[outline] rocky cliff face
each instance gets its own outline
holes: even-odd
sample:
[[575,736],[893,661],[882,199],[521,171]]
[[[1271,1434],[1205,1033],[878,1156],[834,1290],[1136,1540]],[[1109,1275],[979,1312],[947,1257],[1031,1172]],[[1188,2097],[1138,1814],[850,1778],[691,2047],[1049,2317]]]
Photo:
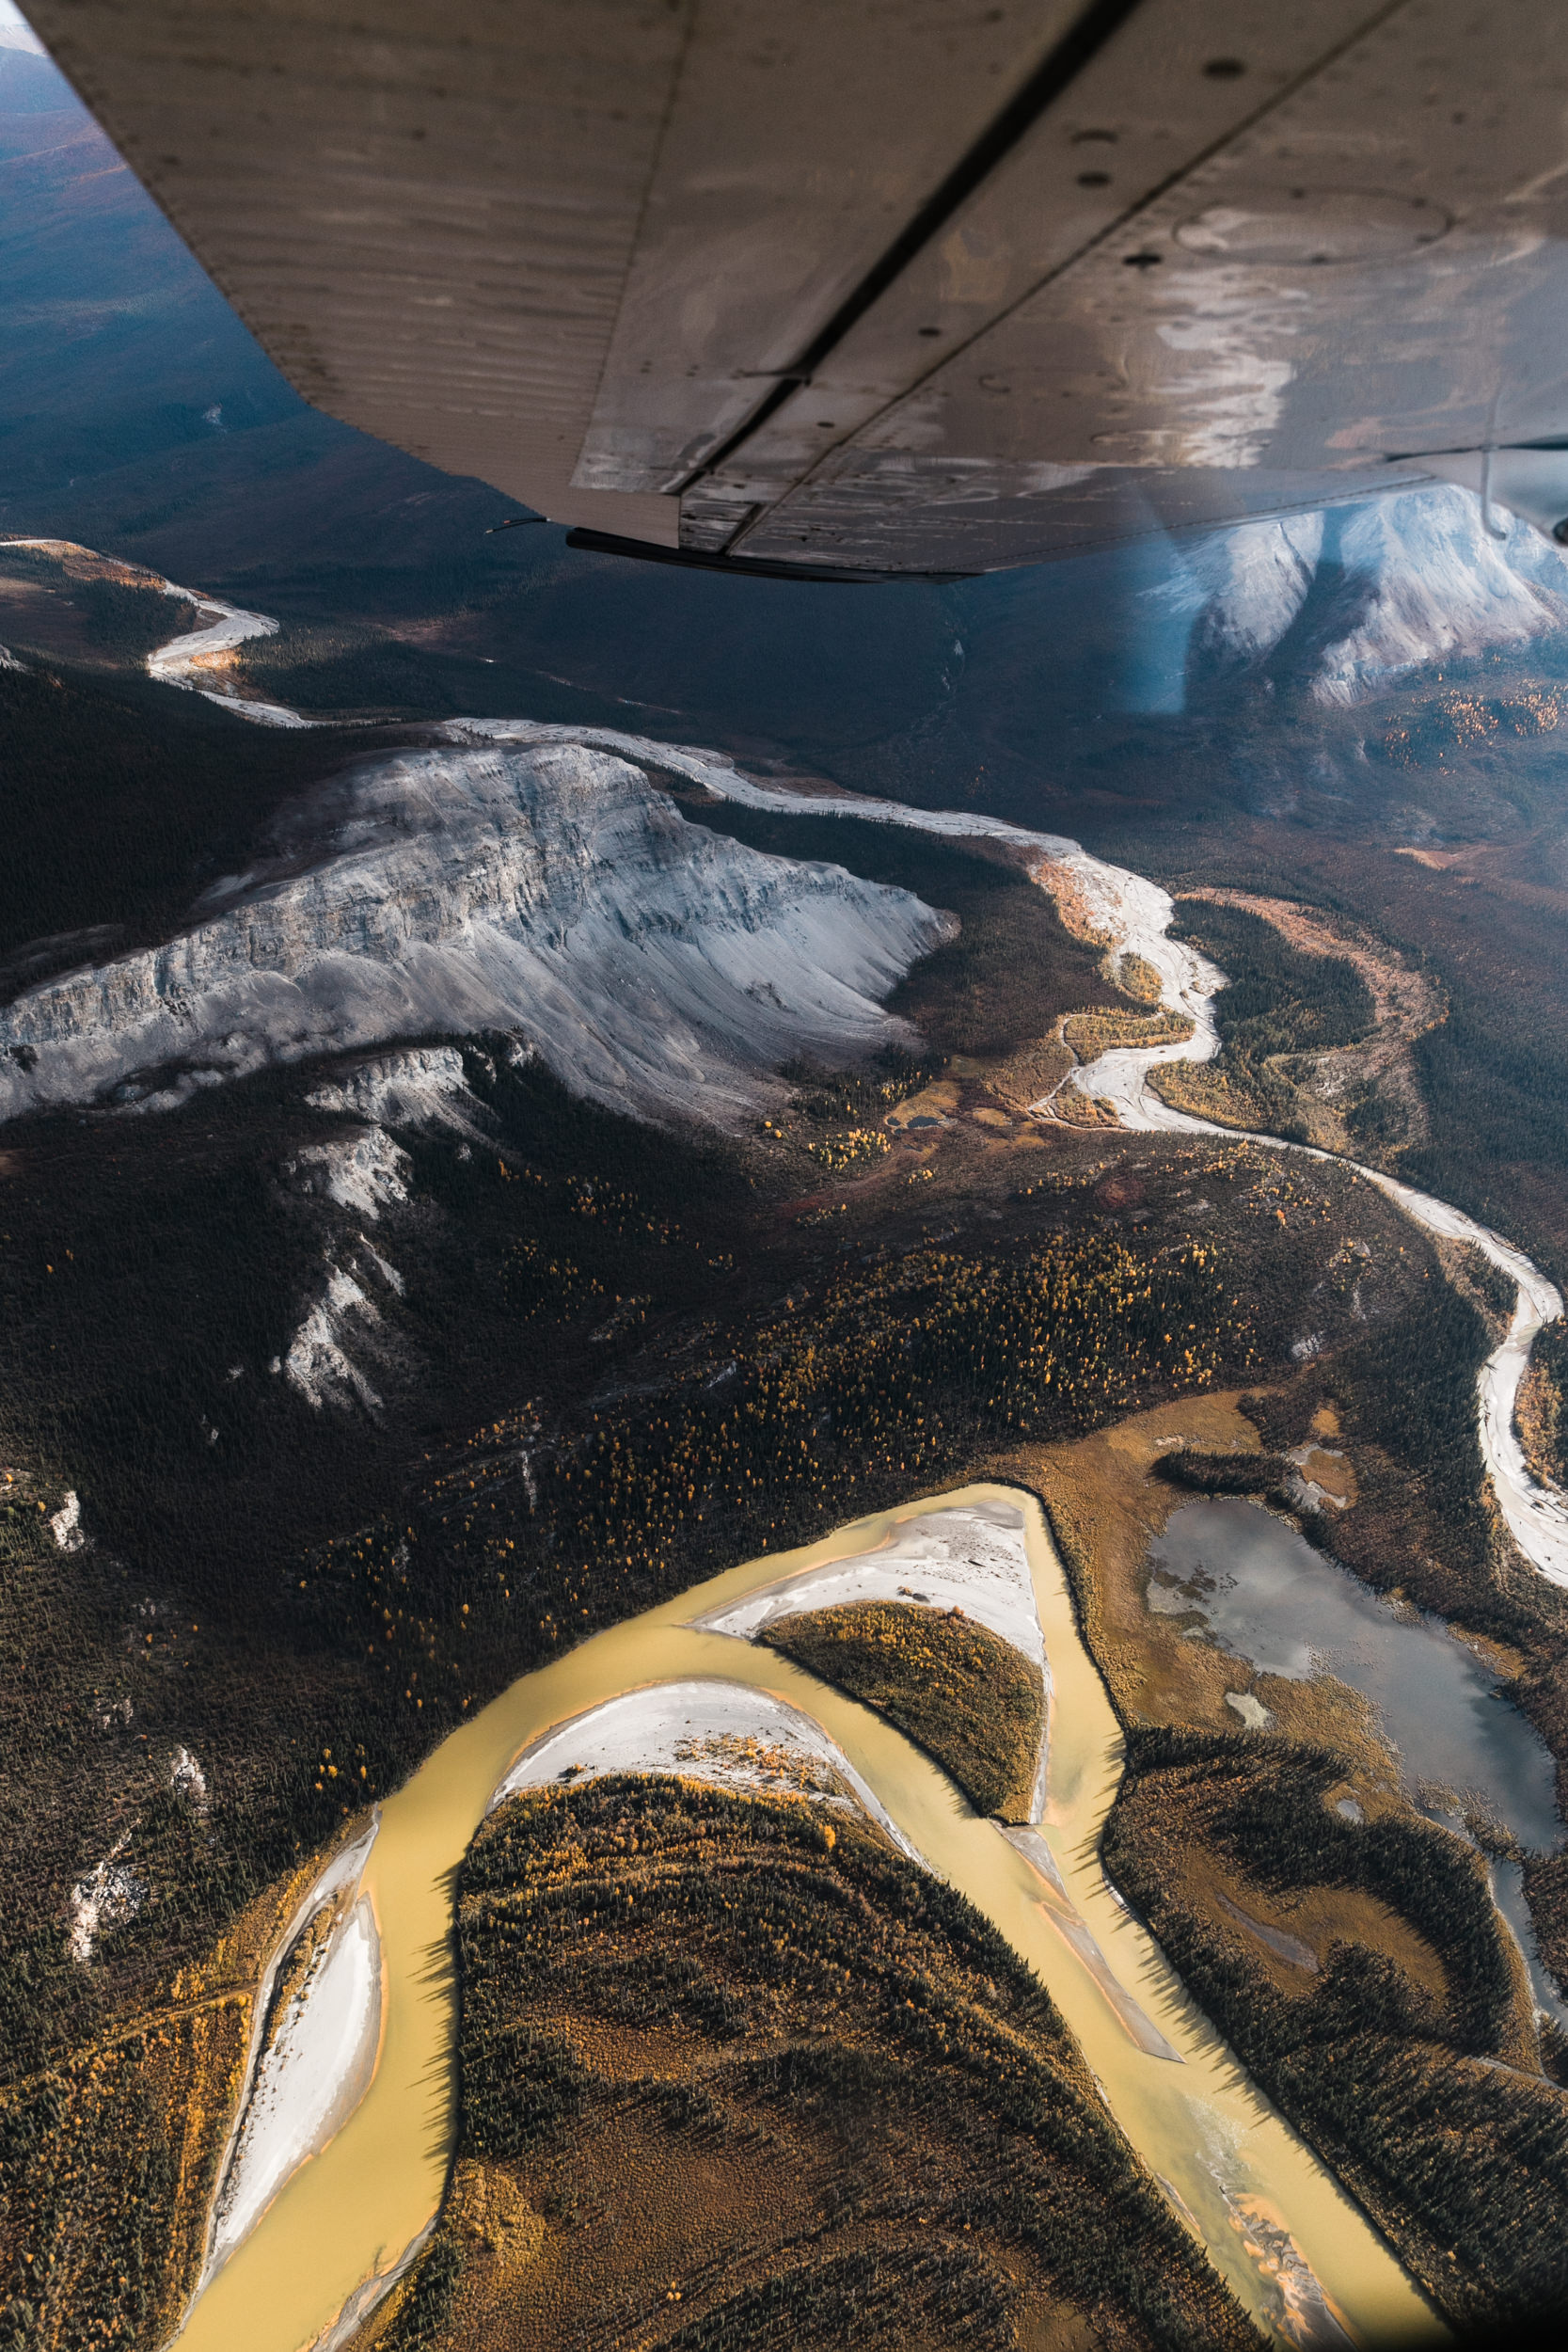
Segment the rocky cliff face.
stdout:
[[832,1060],[911,1036],[880,1008],[910,963],[947,936],[951,921],[906,892],[863,882],[834,866],[766,856],[692,824],[628,761],[578,743],[518,747],[480,743],[370,759],[280,826],[266,862],[210,892],[194,926],[162,946],[66,976],[14,1001],[0,1016],[0,1117],[64,1103],[172,1108],[199,1089],[271,1063],[408,1038],[518,1029],[573,1090],[659,1120],[679,1115],[726,1122],[765,1099],[768,1072],[796,1053]]
[[1159,595],[1192,618],[1188,673],[1195,685],[1253,671],[1305,689],[1320,703],[1352,705],[1427,665],[1527,644],[1568,626],[1568,560],[1527,526],[1497,514],[1494,521],[1508,528],[1500,540],[1485,530],[1479,500],[1458,487],[1443,485],[1348,507],[1243,526],[1185,549],[1178,578]]

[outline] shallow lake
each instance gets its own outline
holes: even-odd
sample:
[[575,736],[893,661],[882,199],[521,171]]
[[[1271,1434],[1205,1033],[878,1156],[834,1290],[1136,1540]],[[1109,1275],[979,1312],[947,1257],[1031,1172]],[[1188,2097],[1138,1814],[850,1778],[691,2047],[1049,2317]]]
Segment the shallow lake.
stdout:
[[1300,1681],[1321,1672],[1335,1676],[1364,1695],[1377,1710],[1412,1791],[1428,1783],[1452,1792],[1498,1819],[1530,1851],[1549,1851],[1561,1841],[1551,1755],[1526,1718],[1508,1702],[1500,1677],[1435,1619],[1383,1598],[1312,1547],[1297,1530],[1255,1503],[1233,1498],[1206,1498],[1180,1507],[1150,1548],[1149,1607],[1159,1614],[1196,1613],[1214,1643],[1260,1672]]

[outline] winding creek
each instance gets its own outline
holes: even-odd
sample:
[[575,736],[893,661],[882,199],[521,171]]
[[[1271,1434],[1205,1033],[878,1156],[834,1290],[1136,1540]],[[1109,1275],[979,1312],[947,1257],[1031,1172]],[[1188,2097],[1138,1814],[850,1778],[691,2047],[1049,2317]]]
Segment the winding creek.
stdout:
[[[1431,2338],[1433,2315],[1374,2229],[1249,2081],[1142,1927],[1112,1893],[1098,1862],[1100,1830],[1121,1776],[1121,1740],[1110,1701],[1078,1633],[1066,1579],[1036,1502],[1012,1490],[978,1486],[847,1526],[808,1550],[755,1560],[588,1642],[520,1681],[445,1741],[382,1812],[361,1883],[380,1931],[383,1979],[380,2061],[363,2101],[317,2158],[299,2169],[201,2295],[180,2340],[183,2352],[297,2352],[301,2344],[343,2343],[337,2315],[368,2309],[366,2293],[427,2227],[441,2196],[454,2126],[452,1876],[490,1801],[521,1753],[553,1728],[626,1692],[698,1677],[753,1686],[798,1708],[830,1735],[905,1840],[986,1915],[1048,1986],[1128,2137],[1204,2241],[1218,2270],[1275,2341],[1301,2345]],[[1000,1506],[1020,1513],[1052,1686],[1044,1813],[1035,1831],[1006,1835],[970,1809],[942,1772],[885,1722],[749,1641],[693,1626],[793,1573],[875,1549],[923,1510]]]

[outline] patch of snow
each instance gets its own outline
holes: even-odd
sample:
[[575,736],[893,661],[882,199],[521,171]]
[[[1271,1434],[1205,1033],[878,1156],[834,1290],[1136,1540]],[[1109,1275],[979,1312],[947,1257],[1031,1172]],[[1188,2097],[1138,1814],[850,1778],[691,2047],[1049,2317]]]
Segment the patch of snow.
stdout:
[[524,1788],[620,1773],[671,1773],[759,1793],[800,1795],[836,1807],[857,1806],[870,1816],[906,1856],[919,1864],[922,1858],[830,1735],[807,1714],[764,1690],[715,1678],[696,1677],[631,1690],[550,1729],[523,1751],[491,1796],[489,1812]]
[[74,1489],[67,1492],[59,1509],[48,1516],[47,1522],[57,1548],[65,1552],[75,1552],[86,1549],[88,1540],[81,1525],[81,1509],[79,1498]]
[[881,1005],[913,961],[951,934],[951,920],[904,891],[864,882],[835,866],[767,856],[687,821],[639,769],[577,742],[451,744],[365,763],[294,814],[267,866],[235,883],[230,900],[170,944],[55,979],[0,1011],[0,1046],[26,1050],[0,1065],[0,1118],[47,1104],[112,1100],[144,1073],[193,1063],[234,1076],[276,1061],[356,1049],[404,1035],[526,1027],[543,1058],[578,1093],[661,1121],[682,1116],[732,1124],[775,1095],[777,1066],[801,1051],[841,1058],[914,1036]]
[[[371,1899],[356,1893],[380,1822],[377,1816],[364,1835],[333,1858],[293,1916],[258,1989],[255,2029],[245,2094],[213,2208],[208,2249],[198,2295],[252,2230],[289,2178],[333,2137],[368,2090],[379,2044],[382,2006],[380,1939]],[[333,1904],[339,1915],[281,2006],[273,2015],[277,1978],[308,1925]],[[271,2018],[265,2049],[259,2046]]]
[[70,1948],[73,1959],[84,1965],[90,1962],[101,1934],[134,1918],[146,1900],[148,1889],[119,1859],[129,1843],[129,1831],[119,1838],[106,1856],[71,1888],[68,1902]]
[[406,1203],[413,1165],[408,1154],[379,1128],[372,1126],[359,1135],[318,1145],[305,1146],[284,1165],[284,1172],[306,1193],[320,1192],[339,1205],[353,1210],[374,1222],[385,1206]]
[[26,675],[29,666],[14,655],[6,645],[0,644],[0,669]]
[[356,1116],[383,1124],[412,1126],[438,1124],[469,1131],[482,1115],[481,1104],[468,1087],[462,1055],[453,1047],[423,1047],[380,1057],[314,1089],[305,1099],[311,1108]]
[[1173,580],[1150,592],[1150,601],[1173,607],[1192,619],[1190,657],[1222,669],[1252,666],[1272,652],[1293,624],[1310,590],[1323,551],[1324,512],[1318,510],[1207,536],[1180,551],[1180,567]]
[[13,49],[41,56],[46,54],[42,44],[12,0],[0,0],[0,48]]

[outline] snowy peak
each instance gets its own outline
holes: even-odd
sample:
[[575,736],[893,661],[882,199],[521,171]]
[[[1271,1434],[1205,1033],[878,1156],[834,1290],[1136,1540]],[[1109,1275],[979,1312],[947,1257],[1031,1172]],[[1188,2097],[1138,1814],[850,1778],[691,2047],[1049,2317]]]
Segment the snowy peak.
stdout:
[[1241,526],[1185,550],[1180,576],[1159,596],[1192,616],[1187,670],[1195,684],[1259,670],[1308,691],[1319,702],[1350,706],[1430,664],[1526,644],[1568,627],[1568,560],[1528,526],[1510,517],[1500,538],[1486,530],[1480,501],[1465,489],[1444,485],[1351,506]]

